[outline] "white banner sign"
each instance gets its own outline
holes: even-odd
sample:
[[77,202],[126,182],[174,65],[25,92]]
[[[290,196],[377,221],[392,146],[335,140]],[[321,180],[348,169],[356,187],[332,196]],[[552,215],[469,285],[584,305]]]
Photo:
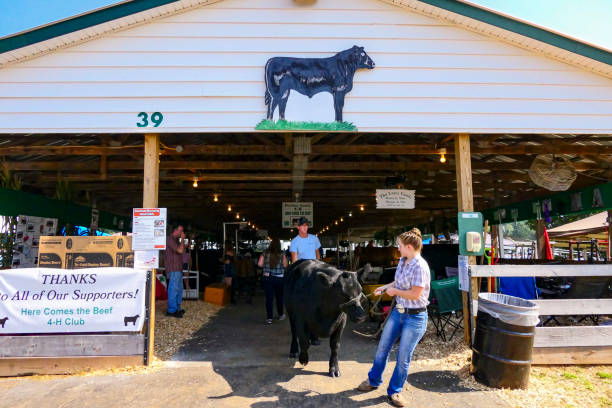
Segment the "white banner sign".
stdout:
[[415,190],[391,189],[376,189],[376,209],[415,209]]
[[145,297],[146,271],[132,268],[92,268],[73,270],[67,270],[48,268],[27,268],[15,270],[0,270],[0,334],[83,332],[141,331],[145,318]]
[[308,219],[310,223],[310,227],[314,226],[313,225],[313,202],[282,202],[282,224],[283,228],[294,228],[296,225],[300,217],[304,217]]
[[132,250],[166,250],[166,208],[133,208],[133,213]]

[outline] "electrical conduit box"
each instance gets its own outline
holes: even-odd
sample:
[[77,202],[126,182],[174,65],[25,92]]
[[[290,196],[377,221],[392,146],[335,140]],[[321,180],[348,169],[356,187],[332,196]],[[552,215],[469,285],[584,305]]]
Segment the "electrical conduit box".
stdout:
[[485,245],[484,238],[483,215],[479,212],[459,212],[458,215],[459,251],[460,255],[477,256],[483,255]]

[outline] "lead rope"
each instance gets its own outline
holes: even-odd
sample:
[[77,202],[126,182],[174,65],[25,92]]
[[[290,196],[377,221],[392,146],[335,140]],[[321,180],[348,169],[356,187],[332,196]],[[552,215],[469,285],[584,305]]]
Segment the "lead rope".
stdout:
[[[391,313],[396,303],[396,299],[394,295],[388,314],[385,319],[379,327],[375,333],[371,334],[364,333],[357,331],[359,330],[354,330],[355,333],[365,337],[373,338],[377,338],[382,332]],[[383,292],[378,298],[375,302],[370,311],[373,315],[378,316],[384,315],[384,311],[378,312],[374,311],[380,303],[385,292]],[[373,294],[372,292],[370,295],[366,295],[366,297],[372,296]]]

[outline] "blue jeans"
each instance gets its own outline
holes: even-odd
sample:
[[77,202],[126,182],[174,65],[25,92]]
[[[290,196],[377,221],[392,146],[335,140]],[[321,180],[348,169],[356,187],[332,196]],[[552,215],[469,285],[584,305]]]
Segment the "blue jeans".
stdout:
[[180,310],[180,307],[182,302],[183,288],[182,281],[183,275],[182,271],[168,272],[168,290],[167,313],[174,313]]
[[428,319],[427,312],[416,314],[400,313],[394,308],[385,326],[379,342],[375,357],[373,366],[369,372],[368,377],[371,386],[379,387],[382,383],[382,375],[385,369],[391,349],[399,337],[401,336],[399,347],[397,353],[397,363],[390,381],[387,391],[389,396],[401,392],[407,378],[411,359],[414,350],[416,346],[425,333]]

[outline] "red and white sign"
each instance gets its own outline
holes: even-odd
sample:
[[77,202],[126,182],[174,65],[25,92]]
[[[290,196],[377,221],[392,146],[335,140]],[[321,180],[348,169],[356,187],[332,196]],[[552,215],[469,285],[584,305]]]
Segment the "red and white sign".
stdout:
[[133,215],[132,249],[136,251],[149,250],[166,250],[166,208],[133,208]]

